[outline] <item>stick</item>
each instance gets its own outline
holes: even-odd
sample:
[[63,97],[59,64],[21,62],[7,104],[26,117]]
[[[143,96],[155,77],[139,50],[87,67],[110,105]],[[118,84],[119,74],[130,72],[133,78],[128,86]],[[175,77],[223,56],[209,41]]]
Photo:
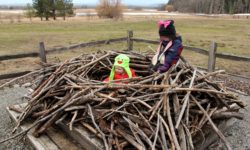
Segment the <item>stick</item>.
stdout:
[[161,121],[166,129],[167,133],[171,143],[172,147],[171,149],[175,149],[175,144],[171,133],[169,128],[167,124],[161,115],[159,113],[157,114],[159,118],[160,116]]
[[75,120],[78,113],[78,111],[75,111],[73,112],[74,114],[69,125],[70,132],[71,130],[72,132],[72,128],[74,121]]
[[170,129],[171,135],[172,133],[173,140],[175,144],[175,146],[177,150],[181,150],[180,146],[178,142],[177,137],[174,130],[174,126],[172,120],[170,109],[169,103],[169,99],[167,99],[166,107],[167,113],[167,117]]
[[163,150],[168,150],[167,142],[164,129],[161,121],[160,126],[160,133],[162,141],[163,141],[163,146],[162,144],[163,148],[162,146]]
[[[158,136],[158,134],[161,122],[159,117],[157,117],[157,127],[156,128],[154,141],[152,147],[153,150],[155,150],[155,147]],[[158,110],[158,112],[159,112],[159,111]]]
[[[58,109],[47,116],[36,121],[32,124],[32,126],[25,130],[11,137],[4,140],[0,141],[0,144],[12,139],[13,139],[25,133],[29,132],[29,130],[30,130],[38,124],[48,119],[56,114],[69,106],[75,102],[76,101],[71,101],[67,103],[63,106]],[[81,98],[83,99],[87,99],[93,94],[88,94],[83,97]],[[98,89],[92,93],[94,93],[97,92],[103,89],[104,88],[99,88],[101,89]],[[87,88],[88,89],[84,89],[83,92],[84,92],[89,89]]]
[[97,59],[96,60],[89,63],[79,68],[72,72],[73,74],[78,72],[78,71],[83,69],[94,64],[99,61],[105,58],[111,54],[112,53],[107,53],[107,54]]
[[143,150],[143,146],[142,146],[133,140],[133,137],[127,134],[122,130],[118,128],[116,130],[118,134],[120,134],[122,136],[131,144],[136,148],[139,150]]
[[131,123],[130,123],[126,120],[129,124],[130,129],[136,140],[143,148],[143,149],[147,149],[146,148],[142,141],[138,135],[138,134],[132,126]]
[[5,86],[6,86],[16,81],[16,80],[24,78],[37,73],[41,72],[39,69],[38,71],[34,71],[19,77],[13,79],[1,85],[0,88],[1,89]]
[[88,124],[83,122],[84,121],[80,121],[81,126],[82,125],[90,131],[95,134],[98,138],[102,139],[102,135],[99,133],[98,132],[98,131],[94,129],[91,125]]
[[212,76],[222,73],[225,73],[225,70],[217,70],[219,71],[211,72],[212,73],[207,73],[207,74],[196,79],[196,81],[198,81],[206,78]]
[[204,109],[194,97],[191,97],[192,99],[197,105],[200,109],[202,112],[203,110],[203,112],[206,116],[212,127],[219,137],[222,139],[226,146],[228,150],[232,150],[231,149],[229,142],[228,142],[223,134],[222,132],[221,134],[221,132],[216,126],[211,119],[207,113]]
[[151,150],[153,148],[153,144],[144,132],[136,125],[130,120],[127,118],[123,116],[123,118],[130,124],[128,125],[132,125],[130,126],[136,130],[138,134],[140,134],[144,141],[146,141],[149,145]]
[[104,143],[105,147],[106,150],[109,150],[109,147],[105,137],[105,134],[104,134],[96,123],[93,115],[92,110],[89,104],[87,104],[87,105],[90,115],[92,122],[93,123],[95,127],[101,135]]
[[[186,94],[185,98],[181,111],[179,117],[175,126],[176,129],[178,129],[178,127],[183,116],[185,110],[188,103],[189,97],[191,92],[190,91]],[[196,75],[196,69],[193,74],[193,76],[190,83],[189,87],[190,89],[193,85],[194,80]]]
[[[115,83],[117,84],[113,84],[97,85],[81,85],[81,84],[78,86],[69,86],[66,88],[73,88],[78,89],[87,88],[85,87],[97,88],[104,87],[108,89],[119,89],[134,88],[165,88],[176,87],[173,85],[155,85],[139,84],[121,84]],[[181,89],[182,88],[178,89],[181,90]],[[178,90],[177,88],[176,90]]]

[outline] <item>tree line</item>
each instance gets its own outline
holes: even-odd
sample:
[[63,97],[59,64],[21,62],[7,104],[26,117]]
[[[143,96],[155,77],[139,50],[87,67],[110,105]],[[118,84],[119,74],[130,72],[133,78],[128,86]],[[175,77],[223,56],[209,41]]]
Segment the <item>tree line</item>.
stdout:
[[31,18],[33,16],[41,17],[40,18],[42,21],[44,17],[48,21],[51,16],[55,21],[58,16],[65,18],[64,19],[64,21],[67,15],[71,15],[74,13],[73,10],[73,4],[72,0],[33,0],[32,2],[32,6],[28,4],[27,7],[27,16],[29,16]]
[[172,5],[175,11],[184,12],[202,13],[213,14],[227,14],[246,13],[250,13],[250,0],[169,0],[168,4],[166,5]]

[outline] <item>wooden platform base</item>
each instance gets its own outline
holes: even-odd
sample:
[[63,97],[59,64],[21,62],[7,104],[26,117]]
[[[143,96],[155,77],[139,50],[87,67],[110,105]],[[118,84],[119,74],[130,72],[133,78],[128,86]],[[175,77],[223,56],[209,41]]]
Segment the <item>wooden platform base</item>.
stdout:
[[[99,150],[104,149],[104,145],[101,139],[96,138],[93,134],[88,131],[87,129],[80,125],[74,127],[72,131],[69,128],[69,127],[62,122],[58,122],[56,128],[49,128],[46,132],[46,134],[42,135],[38,138],[33,137],[30,132],[26,135],[28,139],[35,149],[40,150],[77,150],[81,149],[92,150]],[[204,141],[199,143],[195,145],[195,149],[204,150],[202,149],[207,149],[208,146],[220,138],[213,132],[211,132]],[[219,129],[223,132],[225,132],[227,128],[231,127],[234,123],[236,120],[233,118],[226,121],[222,121],[218,126]],[[21,114],[11,110],[7,107],[8,112],[12,119],[16,122],[17,122],[17,118]],[[23,130],[27,129],[31,124],[27,123],[24,124],[19,127]],[[21,104],[19,105],[14,105],[15,108],[24,108],[26,104]]]
[[[31,145],[37,150],[76,150],[85,149],[73,139],[68,136],[65,132],[58,128],[55,128],[51,127],[45,132],[47,133],[42,135],[38,138],[34,137],[30,132],[27,134],[27,138]],[[20,114],[21,113],[18,113],[9,109],[9,107],[7,107],[7,110],[9,114],[13,121],[17,122],[17,119]],[[31,124],[30,123],[26,123],[20,126],[21,130],[24,130],[28,128]],[[22,108],[27,104],[21,104],[19,105],[14,105],[15,108]]]

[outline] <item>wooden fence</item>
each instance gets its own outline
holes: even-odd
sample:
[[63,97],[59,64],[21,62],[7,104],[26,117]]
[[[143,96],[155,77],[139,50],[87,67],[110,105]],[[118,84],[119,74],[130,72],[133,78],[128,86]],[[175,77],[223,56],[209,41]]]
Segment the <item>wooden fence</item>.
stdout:
[[106,40],[96,41],[84,43],[77,44],[63,47],[50,49],[45,50],[45,47],[43,42],[40,42],[39,45],[39,49],[35,51],[37,51],[38,52],[25,53],[10,55],[6,55],[0,56],[0,61],[14,59],[24,58],[29,57],[40,57],[43,62],[46,57],[45,55],[48,54],[58,53],[59,52],[71,50],[79,48],[87,47],[92,46],[94,46],[106,44],[120,42],[126,41],[129,38],[125,37],[121,37],[123,38],[110,39]]
[[[184,50],[187,50],[195,52],[203,55],[207,55],[208,57],[207,69],[205,69],[209,72],[215,71],[216,62],[216,58],[220,58],[229,60],[238,61],[242,61],[250,63],[250,57],[239,56],[231,54],[224,53],[220,53],[216,52],[217,50],[217,43],[214,41],[212,41],[210,45],[210,49],[208,50],[203,49],[194,47],[186,46],[184,46]],[[134,38],[130,36],[127,37],[129,37],[133,40],[129,40],[127,41],[131,41],[130,48],[131,49],[133,49],[133,42],[139,42],[153,44],[159,44],[159,41],[153,40],[148,40],[144,39]],[[133,33],[131,33],[127,35],[133,35]],[[130,32],[134,32],[132,31],[127,31]],[[248,78],[249,77],[244,77],[246,78]],[[243,77],[245,76],[241,76]]]
[[[0,56],[0,61],[6,60],[23,58],[30,57],[38,57],[40,58],[42,62],[47,62],[46,55],[69,50],[80,48],[93,46],[102,45],[113,43],[123,42],[127,42],[127,50],[133,50],[134,41],[135,42],[140,43],[138,42],[153,44],[159,44],[159,41],[136,38],[133,37],[133,31],[128,31],[127,33],[127,37],[123,37],[119,38],[105,40],[90,42],[77,44],[64,47],[49,49],[45,50],[44,42],[40,42],[39,45],[37,52],[25,53],[20,54],[8,55]],[[208,56],[207,71],[211,72],[215,70],[216,62],[216,58],[220,58],[237,61],[241,61],[250,62],[250,57],[239,56],[230,54],[222,53],[218,53],[216,52],[217,48],[217,43],[213,41],[212,41],[210,45],[210,49],[208,50],[203,49],[194,47],[186,46],[184,46],[184,49]],[[29,72],[30,71],[22,71],[24,72],[20,72],[7,74],[0,75],[0,80],[3,79],[18,77],[18,76],[23,75]]]

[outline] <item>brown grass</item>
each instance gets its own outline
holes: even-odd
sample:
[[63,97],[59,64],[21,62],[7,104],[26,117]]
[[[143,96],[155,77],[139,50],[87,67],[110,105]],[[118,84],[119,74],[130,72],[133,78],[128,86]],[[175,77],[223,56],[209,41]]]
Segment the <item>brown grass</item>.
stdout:
[[[177,30],[182,35],[184,44],[187,45],[208,49],[211,41],[214,40],[218,43],[218,51],[221,52],[236,54],[237,55],[250,56],[250,45],[249,41],[250,33],[250,19],[236,19],[230,16],[214,18],[210,17],[204,17],[185,15],[180,16],[168,15],[170,16],[124,16],[123,19],[116,21],[108,19],[102,19],[83,17],[76,17],[68,18],[64,22],[61,17],[54,21],[41,21],[37,18],[33,19],[31,23],[28,18],[22,18],[20,23],[15,18],[12,24],[8,18],[0,20],[0,55],[36,51],[39,42],[44,40],[46,48],[50,48],[63,46],[85,42],[126,36],[126,30],[134,30],[134,36],[140,38],[151,39],[155,40],[158,39],[156,22],[160,19],[174,19]],[[22,59],[0,62],[0,74],[20,71],[29,70],[39,67],[37,63],[38,59],[28,58],[26,59]],[[126,49],[126,43],[121,43],[119,44],[109,45],[101,47],[91,47],[48,56],[49,62],[56,62],[78,55],[83,52],[88,52],[103,49],[109,50],[112,49]],[[216,67],[219,69],[224,69],[229,72],[244,75],[250,76],[249,65],[250,63],[239,62],[217,59]],[[194,65],[206,67],[208,57],[184,50],[183,55]],[[134,49],[138,51],[147,51],[151,49],[147,46],[150,46],[155,49],[156,45],[137,43],[134,44]]]

